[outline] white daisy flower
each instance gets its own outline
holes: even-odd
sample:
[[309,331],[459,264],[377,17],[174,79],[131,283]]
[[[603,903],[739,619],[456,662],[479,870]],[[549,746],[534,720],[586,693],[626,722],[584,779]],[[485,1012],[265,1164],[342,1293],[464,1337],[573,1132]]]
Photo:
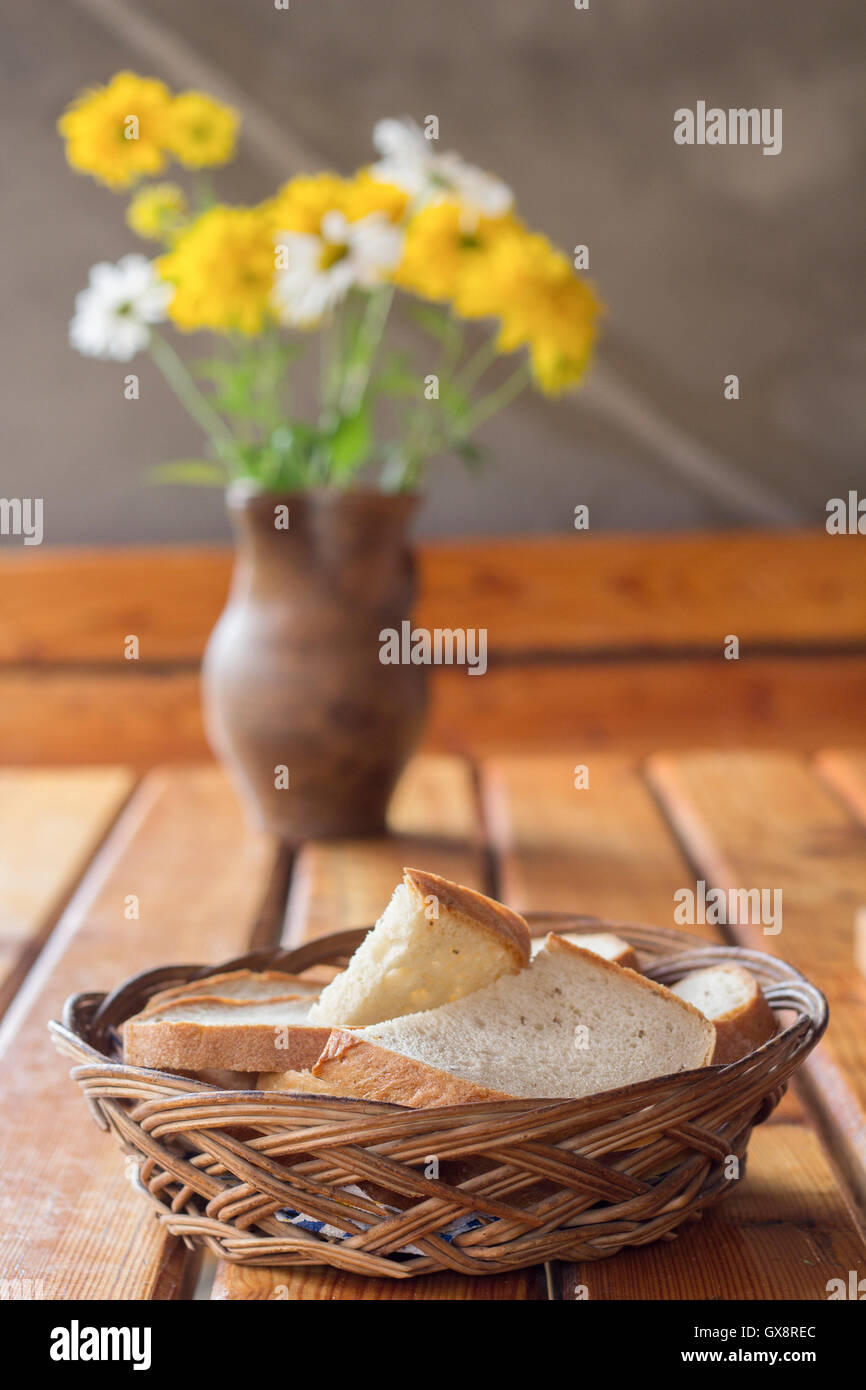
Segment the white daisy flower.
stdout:
[[319,235],[285,232],[278,235],[276,246],[285,248],[287,265],[277,271],[272,299],[283,323],[299,327],[313,326],[354,287],[370,289],[382,281],[402,258],[403,234],[383,213],[372,213],[355,221],[348,221],[342,212],[333,209],[323,217]]
[[378,122],[374,128],[373,141],[382,158],[372,166],[372,173],[379,180],[395,184],[409,194],[419,206],[450,196],[458,199],[468,215],[496,217],[505,214],[513,204],[513,193],[502,180],[466,162],[455,152],[438,153],[419,126],[413,120],[388,118]]
[[151,261],[139,254],[128,254],[116,264],[101,262],[91,268],[88,286],[76,296],[75,313],[69,328],[70,343],[82,354],[106,360],[127,361],[150,343],[150,325],[163,321],[174,288],[159,279]]

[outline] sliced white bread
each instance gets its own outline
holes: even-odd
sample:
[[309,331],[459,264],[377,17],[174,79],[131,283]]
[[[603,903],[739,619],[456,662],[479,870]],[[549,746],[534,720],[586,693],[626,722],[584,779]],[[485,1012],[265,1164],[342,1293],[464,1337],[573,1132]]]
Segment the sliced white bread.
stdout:
[[550,933],[528,970],[504,977],[464,999],[425,1012],[354,1030],[335,1029],[312,1071],[333,1093],[394,1102],[413,1107],[449,1105],[466,1101],[520,1097],[579,1097],[708,1064],[715,1048],[715,1028],[697,1009],[654,982]]
[[777,1022],[756,981],[749,971],[736,964],[732,963],[707,968],[690,974],[673,986],[673,993],[691,1004],[713,1023],[716,1031],[716,1044],[713,1057],[714,1064],[726,1064],[738,1060],[765,1042],[777,1032]]
[[257,972],[245,969],[212,975],[165,989],[152,996],[145,1007],[136,1017],[141,1018],[161,1011],[164,1006],[171,1001],[199,996],[256,1001],[269,999],[307,997],[312,1001],[318,996],[322,985],[300,976],[282,972]]
[[433,1008],[465,997],[503,976],[520,971],[529,964],[530,936],[525,922],[518,914],[475,891],[421,870],[405,869],[403,883],[397,887],[383,915],[352,956],[347,968],[326,987],[310,1012],[310,1022],[319,1025],[366,1025]]
[[256,1090],[269,1091],[284,1091],[311,1094],[330,1094],[328,1086],[310,1070],[288,1070],[281,1072],[264,1072],[259,1074],[255,1084]]
[[[581,948],[592,952],[621,966],[634,970],[638,970],[638,959],[636,951],[629,943],[612,933],[591,933],[568,932],[555,934]],[[541,937],[532,940],[531,953],[533,957],[544,948],[546,937]]]
[[201,1073],[211,1069],[250,1073],[310,1067],[326,1045],[329,1030],[308,1025],[310,997],[268,998],[256,1001],[199,995],[167,1001],[161,1009],[132,1017],[123,1024],[124,1059],[128,1064],[175,1072],[179,1070]]

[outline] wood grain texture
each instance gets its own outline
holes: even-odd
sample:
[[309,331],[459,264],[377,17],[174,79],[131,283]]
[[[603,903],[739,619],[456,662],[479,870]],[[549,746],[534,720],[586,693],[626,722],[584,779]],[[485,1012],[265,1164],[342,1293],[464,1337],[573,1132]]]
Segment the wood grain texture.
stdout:
[[[486,627],[491,653],[552,652],[718,646],[729,631],[752,644],[800,643],[817,646],[866,641],[866,608],[859,537],[829,536],[824,532],[734,532],[664,535],[590,536],[583,533],[421,543],[418,548],[421,593],[416,622],[426,627]],[[139,636],[143,662],[197,662],[227,594],[231,560],[229,549],[205,546],[123,549],[13,552],[0,557],[0,574],[5,600],[0,631],[0,662],[67,663],[121,663],[125,635]]]
[[[245,831],[237,804],[222,775],[213,768],[153,774],[142,784],[111,832],[8,1013],[0,1035],[0,1099],[5,1119],[0,1134],[0,1267],[14,1277],[42,1280],[45,1298],[132,1299],[155,1297],[178,1287],[175,1242],[163,1234],[148,1203],[130,1187],[115,1140],[96,1129],[78,1090],[68,1077],[68,1063],[56,1054],[45,1031],[48,1020],[59,1016],[65,997],[75,991],[109,989],[137,970],[170,961],[221,961],[244,947],[265,898],[275,859],[272,844]],[[139,898],[138,920],[125,916],[129,895]]]
[[551,663],[543,660],[522,665],[491,666],[482,678],[443,669],[435,671],[426,745],[481,757],[501,751],[551,752],[572,748],[577,763],[584,752],[609,750],[643,756],[660,748],[761,747],[813,750],[832,742],[863,743],[866,700],[866,660],[864,656],[789,658],[752,656],[742,646],[740,661],[725,661],[720,640],[718,656],[678,660],[630,660]]
[[[500,758],[481,768],[484,799],[504,897],[523,910],[547,908],[581,911],[673,926],[673,893],[694,881],[643,778],[621,760],[599,757],[589,762],[590,790],[574,790],[565,759]],[[840,1260],[855,1250],[863,1258],[842,1193],[816,1149],[815,1138],[798,1119],[795,1101],[787,1105],[777,1140],[754,1142],[764,1131],[756,1130],[750,1145],[749,1176],[737,1194],[671,1242],[620,1252],[613,1260],[560,1266],[562,1297],[573,1298],[577,1284],[587,1286],[591,1298],[714,1298],[722,1269],[726,1298],[776,1298],[800,1296],[805,1276],[792,1264],[816,1242],[803,1242],[802,1217],[791,1218],[792,1189],[803,1192],[802,1206],[819,1212],[831,1198],[840,1234]],[[771,1229],[744,1239],[737,1201],[751,1201],[760,1193],[762,1222]],[[696,935],[712,936],[713,927],[695,926]],[[837,1271],[833,1261],[820,1286]]]
[[[561,662],[541,661],[489,667],[483,677],[438,667],[431,670],[431,701],[424,749],[479,757],[500,752],[551,752],[573,747],[576,762],[587,751],[615,750],[643,757],[660,748],[771,747],[813,750],[835,741],[856,744],[864,739],[862,710],[866,707],[866,656],[792,658],[744,656],[739,662],[725,662],[721,655],[711,658]],[[0,671],[0,761],[13,765],[39,764],[124,763],[140,769],[163,763],[200,761],[211,756],[202,728],[198,673],[183,669],[150,670],[142,667],[112,671],[41,668],[18,672]]]
[[866,749],[846,750],[828,749],[818,753],[815,762],[817,771],[862,824],[866,827]]
[[658,1242],[606,1261],[562,1268],[562,1298],[573,1301],[582,1285],[590,1300],[703,1299],[774,1301],[784,1299],[826,1301],[828,1279],[841,1278],[847,1283],[849,1269],[862,1270],[865,1244],[855,1229],[850,1211],[816,1136],[802,1125],[783,1122],[757,1127],[750,1139],[746,1175],[735,1183],[729,1196],[695,1222],[680,1226],[673,1241]]
[[866,1206],[866,982],[856,969],[854,954],[855,915],[866,899],[866,833],[802,759],[790,754],[704,754],[656,757],[649,764],[651,780],[696,867],[696,873],[711,886],[778,889],[782,892],[783,922],[779,935],[766,934],[761,925],[745,924],[727,928],[738,942],[785,956],[825,992],[832,1018],[826,1037],[801,1074],[805,1088],[846,1176]]
[[[436,872],[480,890],[485,888],[483,857],[479,849],[474,789],[469,767],[457,759],[421,758],[408,767],[391,813],[394,836],[380,840],[309,843],[298,853],[289,901],[285,939],[292,945],[329,931],[372,923],[383,911],[407,863]],[[325,1268],[258,1270],[223,1264],[219,1266],[212,1297],[219,1299],[365,1300],[543,1299],[545,1286],[537,1270],[479,1278],[450,1275],[423,1276],[409,1281],[362,1279]],[[457,831],[463,842],[447,839]]]
[[[674,891],[688,881],[688,870],[653,801],[652,795],[636,774],[632,761],[608,754],[594,754],[585,764],[590,786],[578,790],[574,784],[575,761],[564,756],[505,756],[484,761],[481,779],[483,803],[491,843],[498,863],[499,891],[504,901],[520,910],[548,910],[581,913],[673,926]],[[713,934],[709,928],[696,928],[696,936]]]
[[0,1012],[4,1008],[91,857],[133,787],[133,774],[122,768],[74,769],[0,769]]
[[520,1301],[545,1299],[546,1293],[543,1266],[513,1274],[472,1277],[447,1273],[407,1280],[372,1279],[325,1267],[314,1267],[296,1270],[259,1269],[225,1265],[220,1268],[211,1295],[215,1300],[360,1301]]

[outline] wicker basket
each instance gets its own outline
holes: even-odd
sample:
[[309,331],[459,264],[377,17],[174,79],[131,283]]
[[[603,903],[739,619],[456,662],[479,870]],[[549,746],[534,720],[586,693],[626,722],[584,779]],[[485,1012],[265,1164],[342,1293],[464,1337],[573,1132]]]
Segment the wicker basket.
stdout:
[[218,1090],[201,1082],[122,1064],[117,1027],[161,988],[241,965],[301,972],[318,963],[344,963],[367,929],[334,934],[291,951],[261,950],[220,966],[173,966],[140,974],[109,995],[86,993],[68,999],[62,1023],[49,1024],[58,1049],[69,1056],[98,1126],[110,1129],[130,1156],[135,1185],[155,1203],[160,1221],[189,1245],[203,1244],[225,1260],[250,1265],[330,1265],[358,1273],[403,1278],[442,1269],[471,1274],[512,1270],[550,1259],[590,1260],[656,1240],[724,1195],[738,1166],[742,1175],[750,1131],[773,1111],[793,1071],[817,1043],[827,1024],[827,1005],[822,993],[782,960],[749,950],[696,944],[693,937],[668,929],[538,913],[529,919],[535,931],[611,929],[634,944],[647,975],[666,984],[699,967],[739,960],[755,974],[775,1011],[791,1011],[781,1032],[737,1063],[659,1078],[579,1100],[519,1100],[424,1110],[320,1096]]

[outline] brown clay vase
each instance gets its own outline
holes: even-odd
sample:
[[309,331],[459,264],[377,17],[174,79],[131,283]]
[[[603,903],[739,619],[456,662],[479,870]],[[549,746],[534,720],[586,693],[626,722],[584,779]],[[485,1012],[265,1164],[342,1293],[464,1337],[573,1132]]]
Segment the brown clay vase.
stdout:
[[310,837],[375,834],[383,832],[387,805],[399,774],[420,736],[426,705],[426,673],[423,667],[380,663],[381,632],[410,618],[415,585],[407,529],[418,499],[363,491],[329,491],[276,495],[235,484],[227,498],[237,541],[237,556],[229,599],[208,643],[203,663],[203,697],[206,727],[211,745],[233,778],[256,823],[292,844]]

